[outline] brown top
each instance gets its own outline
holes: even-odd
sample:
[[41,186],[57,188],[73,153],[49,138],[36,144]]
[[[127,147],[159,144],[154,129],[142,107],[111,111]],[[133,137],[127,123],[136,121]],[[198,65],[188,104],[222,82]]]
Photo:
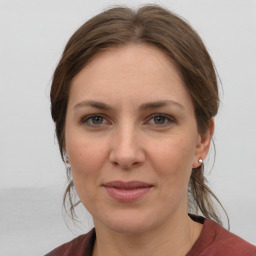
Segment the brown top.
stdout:
[[[203,217],[193,216],[189,215],[193,220],[203,224],[203,228],[201,233],[198,239],[195,243],[191,250],[185,256],[256,256],[256,247],[230,232],[225,229],[218,224],[211,220],[204,219]],[[96,236],[95,229],[92,229],[89,233],[80,236],[71,241],[60,246],[54,250],[44,256],[92,256],[93,248]]]

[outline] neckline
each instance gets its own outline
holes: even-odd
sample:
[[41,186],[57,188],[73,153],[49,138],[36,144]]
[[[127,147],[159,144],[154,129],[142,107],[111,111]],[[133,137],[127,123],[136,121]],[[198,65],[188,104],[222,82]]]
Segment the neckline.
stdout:
[[[208,228],[211,223],[211,222],[215,223],[212,221],[207,219],[201,216],[196,215],[189,213],[189,217],[194,221],[203,225],[201,232],[198,238],[190,249],[185,256],[190,256],[195,255],[195,252],[198,252],[199,248],[201,248],[201,245],[204,244]],[[88,234],[88,235],[87,239],[89,240],[88,242],[87,251],[89,256],[92,256],[93,254],[93,249],[95,244],[96,236],[96,232],[94,227]]]

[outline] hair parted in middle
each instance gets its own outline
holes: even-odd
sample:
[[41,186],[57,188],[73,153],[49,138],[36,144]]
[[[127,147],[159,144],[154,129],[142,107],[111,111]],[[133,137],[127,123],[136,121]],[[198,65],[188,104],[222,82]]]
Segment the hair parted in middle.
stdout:
[[[56,134],[58,141],[61,154],[63,160],[65,153],[64,149],[65,143],[65,121],[71,81],[86,65],[94,56],[104,50],[112,47],[133,44],[149,44],[154,46],[161,50],[173,60],[179,71],[185,86],[191,97],[193,103],[198,130],[200,134],[204,134],[207,130],[212,119],[217,113],[219,104],[219,100],[217,80],[215,69],[210,56],[204,44],[199,36],[191,26],[177,15],[166,9],[156,5],[147,5],[136,10],[126,7],[117,7],[111,8],[95,16],[82,25],[73,35],[68,42],[54,73],[51,90],[51,114],[56,126]],[[203,164],[201,166],[193,169],[189,184],[192,198],[190,207],[196,211],[200,210],[205,217],[216,221],[221,224],[221,220],[216,211],[212,202],[212,197],[221,205],[218,199],[206,184],[207,182],[205,178]],[[67,198],[70,205],[71,216],[74,217],[74,208],[77,203],[73,203],[72,198],[73,181],[70,168],[67,168],[67,175],[69,180],[69,184],[64,195],[64,207]]]

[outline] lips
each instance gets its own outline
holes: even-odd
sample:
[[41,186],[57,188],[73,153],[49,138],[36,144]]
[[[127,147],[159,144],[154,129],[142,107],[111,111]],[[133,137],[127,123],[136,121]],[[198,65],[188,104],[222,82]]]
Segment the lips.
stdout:
[[123,182],[121,181],[114,181],[106,183],[102,186],[116,188],[121,189],[125,189],[130,190],[140,188],[145,188],[152,187],[152,185],[150,185],[150,184],[138,181]]
[[111,181],[113,182],[108,182],[103,184],[103,186],[106,190],[108,194],[109,195],[113,198],[118,201],[125,202],[129,202],[137,200],[142,197],[150,191],[153,186],[153,185],[144,182],[138,181],[122,182],[124,181]]

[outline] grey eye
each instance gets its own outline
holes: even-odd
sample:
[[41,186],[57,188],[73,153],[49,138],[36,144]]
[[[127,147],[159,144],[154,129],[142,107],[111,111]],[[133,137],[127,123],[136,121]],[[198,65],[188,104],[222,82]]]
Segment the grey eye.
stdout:
[[91,122],[94,124],[98,125],[103,123],[104,118],[100,116],[95,116],[91,117]]
[[157,124],[164,124],[167,120],[165,119],[168,119],[164,116],[162,116],[158,115],[160,116],[155,116],[154,118],[154,122]]
[[82,119],[82,124],[84,124],[88,126],[95,127],[97,127],[103,125],[107,123],[107,121],[103,116],[99,115],[98,115],[92,114],[94,115],[90,115]]

